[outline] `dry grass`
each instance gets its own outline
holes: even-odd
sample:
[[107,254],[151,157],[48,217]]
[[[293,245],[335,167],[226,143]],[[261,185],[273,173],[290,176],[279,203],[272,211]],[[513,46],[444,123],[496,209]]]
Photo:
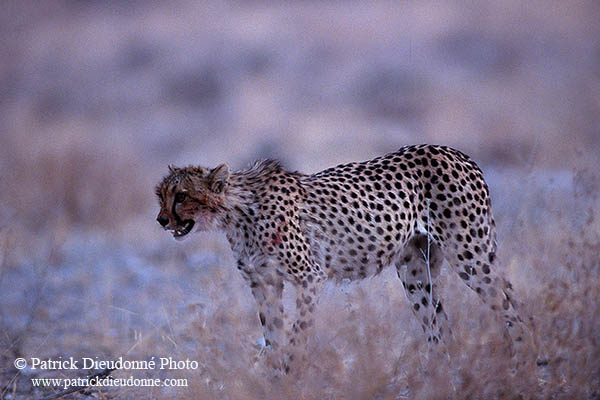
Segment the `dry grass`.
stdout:
[[[74,238],[58,243],[50,253],[63,253],[62,261],[51,266],[51,276],[33,266],[26,291],[40,296],[21,298],[14,293],[2,302],[4,338],[12,337],[3,356],[7,364],[18,354],[26,357],[95,356],[108,359],[122,355],[134,360],[165,356],[199,361],[201,368],[196,371],[158,371],[143,373],[134,372],[134,376],[187,377],[190,387],[170,391],[134,388],[106,392],[109,398],[199,398],[240,399],[273,398],[335,399],[472,398],[592,399],[598,396],[600,369],[600,321],[599,234],[595,198],[579,191],[552,194],[559,199],[541,207],[539,198],[552,195],[546,187],[532,188],[534,194],[505,216],[502,201],[498,201],[500,236],[500,266],[513,282],[524,314],[531,316],[540,353],[530,357],[549,361],[547,365],[532,368],[512,377],[501,325],[451,271],[442,270],[440,287],[456,338],[447,347],[448,360],[441,351],[429,347],[404,298],[400,282],[389,268],[378,277],[359,283],[327,286],[317,313],[317,330],[306,350],[310,355],[306,364],[300,366],[301,376],[276,377],[260,358],[256,363],[257,348],[252,343],[262,335],[250,291],[236,272],[225,244],[220,236],[200,235],[182,245],[159,240],[144,248],[109,240]],[[15,330],[24,319],[6,317],[25,304],[32,323]],[[598,178],[583,172],[576,175],[575,184],[582,180],[597,186]],[[20,282],[11,267],[5,270],[3,284]],[[27,379],[35,374],[17,378],[26,392]],[[286,290],[286,301],[291,307],[293,294]],[[557,211],[556,205],[569,204],[571,209]],[[4,380],[14,376],[14,370],[7,369]],[[114,376],[129,376],[129,371],[119,371]],[[577,215],[581,209],[584,219],[578,224]],[[8,266],[15,261],[9,253]],[[492,189],[493,193],[502,193],[501,188]]]

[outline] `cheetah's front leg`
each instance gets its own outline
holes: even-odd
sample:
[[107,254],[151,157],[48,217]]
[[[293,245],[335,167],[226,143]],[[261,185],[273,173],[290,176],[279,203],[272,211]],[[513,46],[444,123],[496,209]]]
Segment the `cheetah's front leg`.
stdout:
[[289,372],[290,365],[294,359],[294,352],[297,350],[302,356],[304,361],[306,354],[306,345],[311,334],[314,330],[315,321],[314,314],[318,299],[325,283],[325,277],[317,274],[309,276],[295,282],[296,292],[296,319],[292,326],[289,339],[290,348],[284,355],[284,364],[287,368],[285,372]]
[[263,332],[265,341],[265,346],[270,348],[278,355],[285,343],[284,321],[285,319],[282,297],[283,287],[283,281],[274,274],[266,277],[255,273],[250,279],[250,286],[254,297],[257,303],[259,311],[258,314],[260,322],[263,328]]

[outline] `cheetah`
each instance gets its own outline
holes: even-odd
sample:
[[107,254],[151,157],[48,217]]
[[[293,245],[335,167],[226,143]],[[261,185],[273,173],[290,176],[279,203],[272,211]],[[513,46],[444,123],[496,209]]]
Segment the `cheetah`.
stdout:
[[[357,280],[376,275],[388,266],[395,266],[411,308],[431,343],[439,343],[450,331],[442,301],[437,292],[435,282],[444,259],[468,287],[477,293],[482,301],[493,310],[504,323],[513,357],[529,332],[516,310],[512,285],[494,270],[497,244],[488,187],[477,164],[463,152],[444,146],[423,144],[404,147],[395,152],[366,161],[339,165],[311,175],[288,171],[274,160],[259,161],[246,170],[232,172],[225,163],[213,169],[194,166],[178,168],[169,165],[169,173],[155,189],[161,207],[156,221],[179,241],[193,231],[223,231],[237,260],[237,268],[248,283],[258,306],[258,318],[263,328],[265,344],[281,355],[278,367],[287,371],[294,356],[284,350],[305,345],[314,324],[314,314],[319,294],[327,280]],[[296,319],[288,330],[286,326],[282,295],[285,281],[296,288]]]

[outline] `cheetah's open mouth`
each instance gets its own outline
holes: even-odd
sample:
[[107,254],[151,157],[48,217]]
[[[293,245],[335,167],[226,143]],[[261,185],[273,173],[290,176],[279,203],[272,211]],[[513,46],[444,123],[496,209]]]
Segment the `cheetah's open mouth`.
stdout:
[[183,227],[174,230],[173,233],[174,238],[179,239],[177,238],[182,238],[189,233],[190,233],[193,228],[195,224],[195,220],[185,220],[184,223]]

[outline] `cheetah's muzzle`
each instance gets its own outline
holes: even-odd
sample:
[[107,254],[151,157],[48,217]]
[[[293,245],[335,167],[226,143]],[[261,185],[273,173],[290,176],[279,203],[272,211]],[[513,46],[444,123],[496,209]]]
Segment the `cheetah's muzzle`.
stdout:
[[182,228],[175,229],[172,233],[174,238],[179,239],[183,238],[185,236],[190,233],[193,228],[195,224],[195,220],[185,220]]

